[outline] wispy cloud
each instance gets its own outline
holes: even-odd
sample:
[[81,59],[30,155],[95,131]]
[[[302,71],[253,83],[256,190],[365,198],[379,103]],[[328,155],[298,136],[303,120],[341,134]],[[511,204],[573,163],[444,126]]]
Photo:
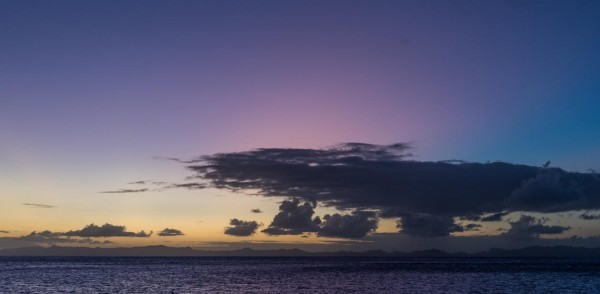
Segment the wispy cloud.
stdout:
[[136,181],[127,183],[127,184],[132,185],[143,185],[147,183],[149,181],[142,180],[140,181]]
[[27,206],[39,208],[53,208],[56,206],[43,204],[29,203],[22,203],[22,205]]
[[137,193],[146,192],[150,190],[146,188],[141,188],[143,189],[124,189],[108,191],[102,191],[99,193],[111,194],[130,193]]
[[138,181],[132,182],[126,184],[133,185],[145,185],[150,188],[128,189],[108,190],[99,192],[99,193],[112,194],[142,193],[147,192],[160,192],[169,189],[183,189],[194,190],[207,188],[207,184],[193,182],[187,183],[170,183],[162,181]]
[[198,183],[171,183],[173,184],[169,184],[165,187],[163,187],[167,189],[178,188],[184,188],[192,190],[197,189],[203,189],[207,187],[207,185],[206,184]]

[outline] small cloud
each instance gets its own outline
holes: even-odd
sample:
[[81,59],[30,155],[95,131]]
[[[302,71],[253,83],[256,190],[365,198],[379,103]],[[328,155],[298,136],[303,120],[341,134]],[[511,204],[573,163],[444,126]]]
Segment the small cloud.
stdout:
[[515,240],[524,240],[537,239],[542,234],[548,234],[553,235],[560,234],[566,231],[571,229],[571,227],[545,225],[547,218],[536,218],[532,216],[526,215],[521,215],[520,219],[514,222],[509,222],[511,226],[507,232],[502,234],[504,237]]
[[450,216],[426,214],[424,213],[417,213],[413,214],[405,213],[400,215],[400,220],[397,227],[401,228],[401,233],[412,236],[423,237],[438,237],[447,236],[454,232],[463,232],[465,228],[455,223],[454,219]]
[[371,232],[374,232],[378,226],[378,219],[375,212],[369,211],[355,211],[351,214],[345,215],[341,215],[337,213],[330,215],[328,214],[323,217],[323,221],[317,233],[318,236],[329,237],[352,238],[361,238]]
[[29,203],[22,203],[22,205],[27,206],[29,206],[39,208],[54,208],[55,206],[43,204]]
[[127,232],[125,226],[119,226],[106,223],[102,226],[98,226],[94,224],[87,225],[87,226],[80,230],[71,231],[61,234],[65,236],[90,237],[150,237],[152,234],[152,230],[150,233],[146,233],[143,231],[137,232]]
[[297,199],[292,200],[284,200],[279,208],[280,212],[275,216],[269,227],[261,231],[262,232],[271,235],[300,235],[306,232],[317,232],[321,223],[319,216],[313,218],[314,213],[315,203],[306,202],[302,203]]
[[181,231],[177,229],[166,228],[163,230],[158,232],[158,236],[180,236],[185,234]]
[[263,213],[263,211],[261,209],[257,208],[255,209],[251,209],[251,212],[254,213]]
[[317,237],[356,238],[361,238],[377,229],[378,223],[377,213],[373,211],[355,211],[350,214],[342,215],[337,213],[324,215],[323,220],[318,216],[313,217],[316,204],[315,202],[302,202],[298,199],[283,200],[279,208],[279,212],[268,227],[260,232],[270,235],[302,235],[306,233],[317,233]]
[[245,221],[234,218],[230,220],[230,226],[225,228],[224,233],[229,235],[236,236],[250,236],[256,233],[256,230],[262,225],[255,221]]
[[0,233],[9,233],[9,231],[4,230],[0,230]]

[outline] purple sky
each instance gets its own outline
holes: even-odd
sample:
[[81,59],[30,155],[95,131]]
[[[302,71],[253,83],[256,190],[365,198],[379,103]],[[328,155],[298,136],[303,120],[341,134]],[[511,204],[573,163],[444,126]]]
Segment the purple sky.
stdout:
[[[7,1],[0,3],[0,179],[3,206],[31,202],[73,203],[73,210],[84,211],[92,203],[82,198],[133,180],[179,180],[186,171],[151,158],[155,156],[190,158],[201,155],[266,147],[320,148],[343,142],[363,142],[381,144],[412,141],[416,160],[504,161],[539,166],[548,160],[570,172],[600,168],[600,6],[597,1],[505,1]],[[0,230],[19,225],[19,231],[45,230],[41,223],[8,216],[0,219]],[[64,231],[75,226],[67,217],[50,225]],[[114,222],[108,212],[93,219],[97,222]],[[140,212],[140,219],[151,218],[151,210]]]

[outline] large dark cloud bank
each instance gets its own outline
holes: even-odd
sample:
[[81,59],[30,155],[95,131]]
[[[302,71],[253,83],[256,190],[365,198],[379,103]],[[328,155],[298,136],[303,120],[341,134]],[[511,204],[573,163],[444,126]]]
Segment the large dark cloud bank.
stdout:
[[[515,164],[503,162],[477,163],[458,161],[417,161],[411,159],[409,144],[376,145],[360,143],[347,143],[324,149],[299,149],[265,148],[242,152],[220,153],[182,162],[194,173],[194,184],[188,186],[202,188],[209,187],[235,191],[252,190],[265,197],[284,197],[280,210],[269,226],[261,231],[270,235],[314,233],[320,236],[358,238],[377,229],[377,218],[397,218],[400,232],[408,235],[424,237],[446,236],[452,233],[479,229],[477,224],[465,224],[464,221],[487,222],[499,221],[510,212],[548,213],[600,209],[600,177],[595,173],[569,172],[556,167]],[[530,220],[526,218],[510,223],[513,228],[521,228],[521,232],[509,234],[514,238],[558,233],[570,229],[566,227],[548,227],[539,219]],[[316,203],[352,212],[328,215],[322,218],[313,216]]]

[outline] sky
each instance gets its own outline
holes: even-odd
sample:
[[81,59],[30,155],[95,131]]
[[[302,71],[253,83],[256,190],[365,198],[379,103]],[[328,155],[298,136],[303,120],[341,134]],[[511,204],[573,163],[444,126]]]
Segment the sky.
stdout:
[[594,170],[600,170],[600,5],[597,1],[329,1],[1,1],[0,11],[0,248],[30,245],[93,246],[130,246],[163,245],[202,248],[304,248],[315,251],[347,249],[413,250],[417,249],[480,250],[493,246],[518,247],[543,244],[593,245],[600,234],[600,181]]

